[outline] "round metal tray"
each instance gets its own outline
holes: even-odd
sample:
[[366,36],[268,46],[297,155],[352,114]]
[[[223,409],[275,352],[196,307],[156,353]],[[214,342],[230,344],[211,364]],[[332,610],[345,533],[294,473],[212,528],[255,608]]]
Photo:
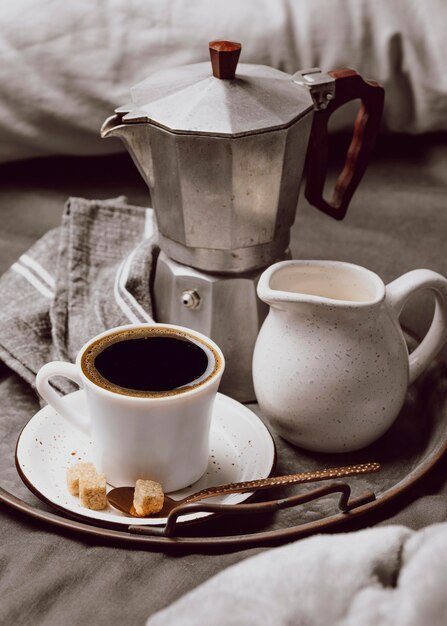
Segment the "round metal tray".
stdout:
[[[129,526],[126,530],[98,527],[35,507],[0,487],[0,502],[25,515],[58,529],[92,537],[99,541],[146,549],[184,549],[192,551],[228,550],[285,543],[307,535],[328,530],[343,529],[351,520],[363,517],[366,524],[370,515],[411,488],[434,467],[447,450],[447,364],[439,358],[419,382],[409,389],[406,402],[397,420],[386,434],[372,445],[360,451],[342,455],[312,453],[296,448],[277,437],[278,462],[275,473],[279,475],[328,467],[374,461],[381,462],[381,472],[350,478],[343,483],[324,483],[277,489],[259,494],[248,504],[230,506],[201,503],[188,506],[221,514],[209,521],[176,527],[175,518],[170,521],[169,527],[158,529],[142,526]],[[339,499],[345,512],[338,510]],[[253,410],[260,412],[254,404]]]

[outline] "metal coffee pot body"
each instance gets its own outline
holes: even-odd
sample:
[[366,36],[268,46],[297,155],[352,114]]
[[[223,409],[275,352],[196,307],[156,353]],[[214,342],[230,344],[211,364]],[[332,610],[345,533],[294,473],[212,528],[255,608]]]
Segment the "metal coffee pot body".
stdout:
[[[309,169],[306,193],[312,204],[340,219],[344,216],[349,200],[362,175],[378,128],[383,102],[383,89],[375,83],[365,82],[354,70],[339,70],[326,74],[317,69],[289,74],[266,66],[243,64],[237,65],[241,46],[228,42],[211,42],[210,49],[214,61],[212,74],[209,63],[200,63],[157,72],[131,89],[132,102],[116,109],[116,114],[104,122],[101,132],[103,137],[117,136],[122,139],[149,188],[157,219],[161,249],[174,260],[208,272],[240,273],[265,267],[282,257],[289,244],[290,228],[294,221],[304,164],[309,147]],[[327,121],[331,113],[346,102],[358,98],[362,100],[351,151],[343,177],[339,181],[334,200],[329,204],[322,198],[327,156]]]
[[156,215],[161,249],[170,257],[181,263],[210,272],[238,273],[264,267],[280,258],[289,245],[290,229],[294,221],[301,179],[312,120],[311,115],[305,115],[289,127],[261,133],[235,137],[177,134],[151,124],[120,125],[104,132],[121,136],[148,186]]
[[[222,384],[227,392],[241,400],[254,399],[251,377],[251,360],[257,333],[267,310],[256,301],[256,282],[265,267],[287,257],[291,226],[294,221],[306,156],[308,161],[306,195],[311,204],[340,220],[363,174],[378,130],[383,104],[383,89],[375,83],[364,81],[354,70],[339,70],[325,74],[318,69],[288,74],[270,67],[238,63],[241,45],[230,42],[211,42],[210,47],[212,70],[207,62],[157,72],[131,89],[131,102],[116,109],[115,114],[104,122],[101,132],[102,137],[116,136],[121,138],[149,188],[156,217],[161,255],[156,269],[154,295],[157,320],[169,323],[182,323],[211,336],[223,348],[227,361],[227,369]],[[327,121],[332,112],[347,101],[358,98],[362,101],[345,167],[336,185],[333,201],[327,202],[323,197],[327,160]],[[236,339],[241,329],[241,340]]]

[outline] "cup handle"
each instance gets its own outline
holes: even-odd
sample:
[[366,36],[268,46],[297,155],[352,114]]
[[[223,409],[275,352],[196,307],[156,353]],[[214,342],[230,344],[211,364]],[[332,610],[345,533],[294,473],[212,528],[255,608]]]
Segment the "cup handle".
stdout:
[[424,269],[419,269],[408,272],[390,283],[386,287],[386,300],[398,318],[404,306],[410,296],[420,289],[429,289],[434,292],[436,305],[433,319],[430,328],[420,344],[409,356],[409,383],[413,383],[427,367],[431,361],[437,354],[447,340],[447,278],[433,271]]
[[88,436],[90,435],[89,420],[87,416],[82,416],[72,409],[70,405],[63,401],[63,396],[59,395],[50,384],[50,378],[57,376],[62,376],[76,383],[82,390],[83,386],[81,377],[75,365],[67,362],[59,361],[55,361],[46,364],[39,369],[36,378],[36,387],[39,393],[57,412],[60,415],[76,428]]

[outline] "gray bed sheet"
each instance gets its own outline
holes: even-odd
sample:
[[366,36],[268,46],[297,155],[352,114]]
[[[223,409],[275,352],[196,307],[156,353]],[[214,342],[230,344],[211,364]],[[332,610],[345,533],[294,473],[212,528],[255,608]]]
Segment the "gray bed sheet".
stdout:
[[[63,534],[37,524],[2,507],[0,511],[0,624],[108,624],[114,621],[129,624],[143,624],[146,618],[225,567],[262,550],[258,549],[222,553],[202,554],[148,552],[103,545],[95,541]],[[379,273],[386,282],[411,269],[425,266],[447,275],[446,239],[447,235],[447,135],[432,135],[423,137],[383,136],[379,141],[373,161],[344,221],[339,223],[310,208],[302,197],[292,235],[293,257],[338,259],[362,264]],[[39,237],[50,228],[58,224],[65,200],[69,195],[103,198],[125,194],[133,204],[149,204],[147,192],[128,156],[121,156],[92,159],[51,158],[6,165],[0,168],[0,272],[4,270]],[[18,377],[0,364],[0,485],[29,501],[34,501],[19,479],[14,466],[14,445],[21,428],[39,407],[37,397]],[[368,519],[360,519],[351,525],[352,530],[374,524],[403,524],[414,529],[447,519],[447,462],[444,458],[428,476],[409,492]],[[432,306],[423,295],[412,301],[403,314],[403,322],[416,333],[423,334],[429,324]],[[339,136],[332,145],[336,173],[347,139]]]

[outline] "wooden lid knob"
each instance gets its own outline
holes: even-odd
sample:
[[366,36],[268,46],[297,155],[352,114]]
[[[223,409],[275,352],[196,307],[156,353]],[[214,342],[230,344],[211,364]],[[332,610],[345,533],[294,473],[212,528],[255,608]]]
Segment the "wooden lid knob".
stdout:
[[237,66],[241,50],[241,44],[236,42],[224,41],[213,41],[209,43],[210,56],[211,60],[213,75],[218,78],[223,79],[234,79]]

